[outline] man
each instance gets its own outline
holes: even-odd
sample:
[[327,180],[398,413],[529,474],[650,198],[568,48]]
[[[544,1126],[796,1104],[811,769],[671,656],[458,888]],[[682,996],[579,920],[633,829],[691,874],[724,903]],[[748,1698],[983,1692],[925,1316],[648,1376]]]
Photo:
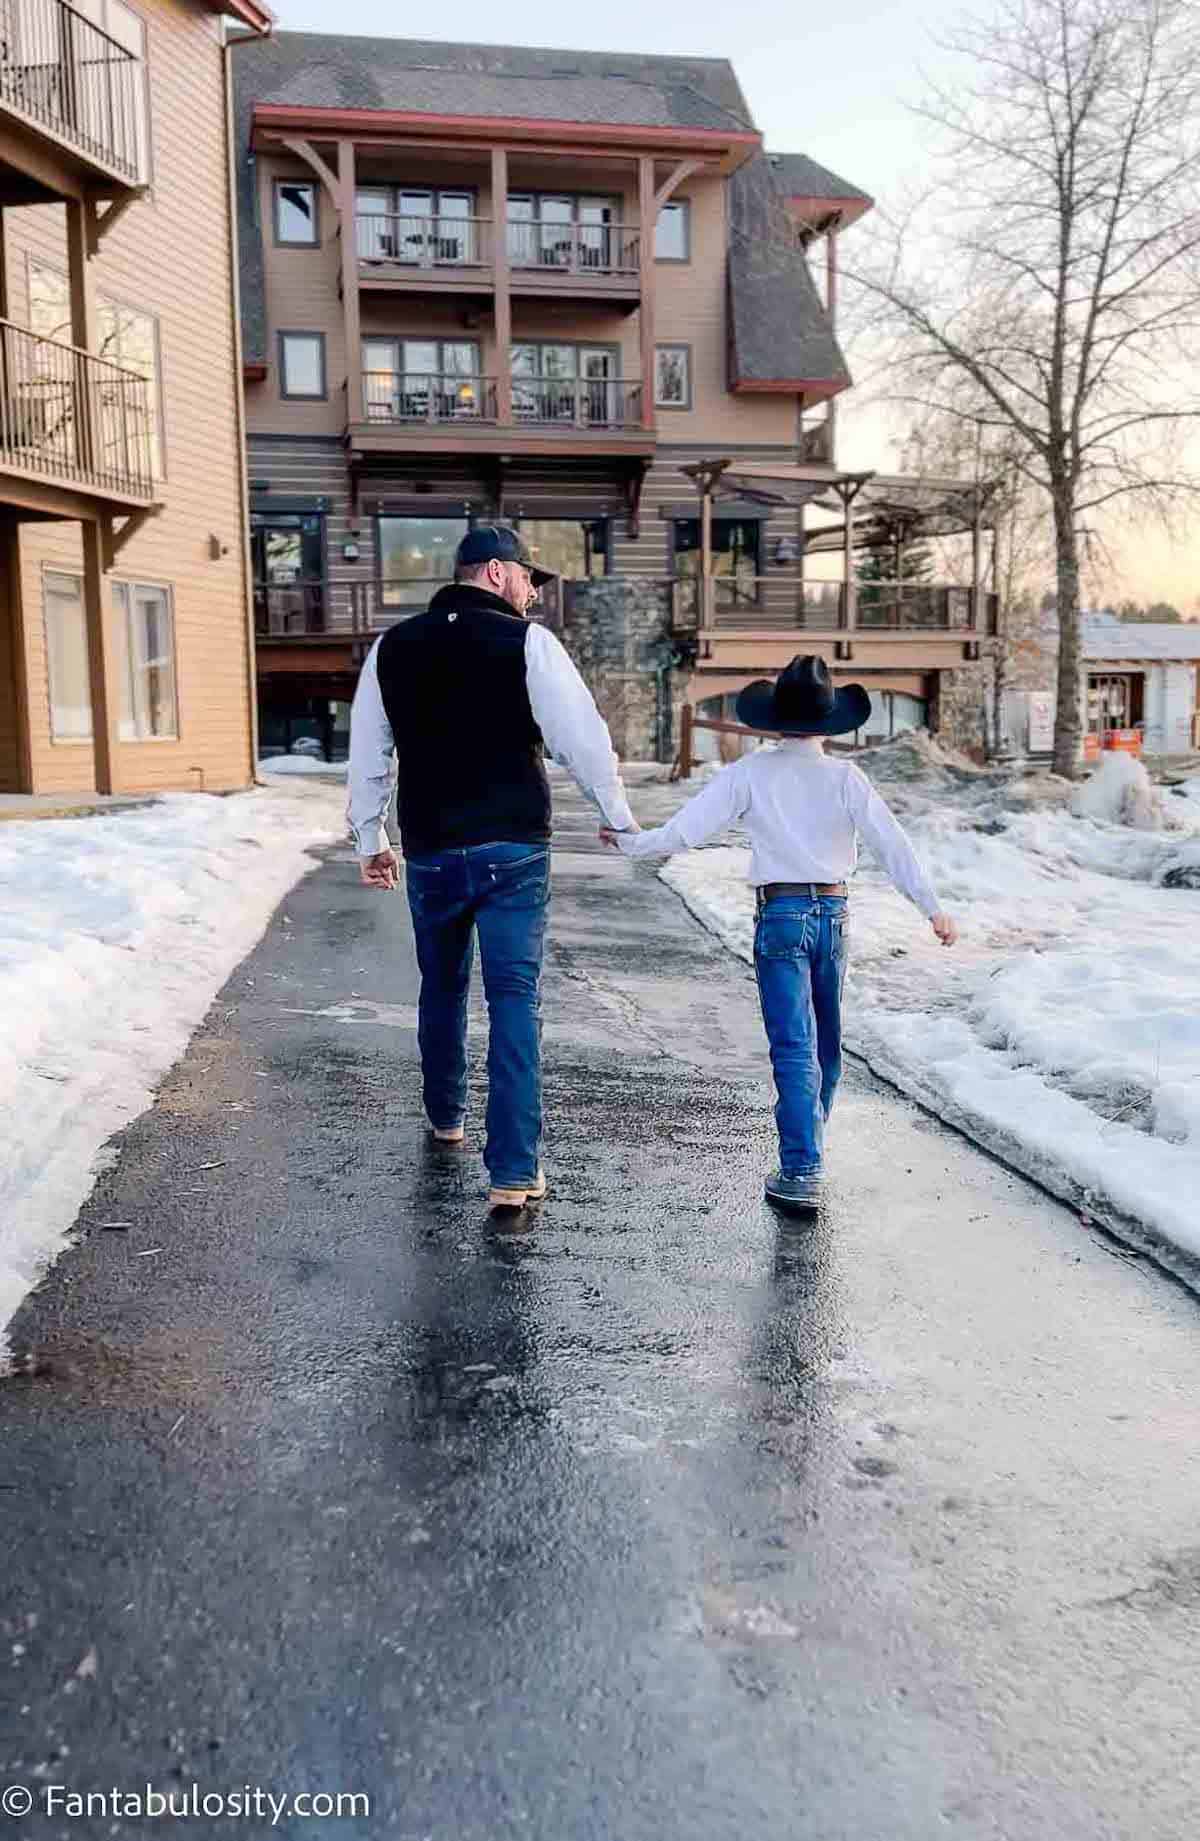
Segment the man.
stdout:
[[542,749],[568,769],[614,832],[636,830],[607,728],[581,677],[557,638],[525,617],[550,573],[537,569],[515,530],[488,524],[471,530],[458,546],[455,582],[439,590],[425,613],[395,624],[378,639],[363,667],[352,709],[348,814],[365,884],[386,890],[398,886],[398,863],[383,826],[398,760],[398,813],[421,980],[419,1024],[425,1107],[436,1143],[462,1146],[467,1102],[467,1016],[474,938],[478,934],[490,1024],[485,1160],[491,1180],[489,1204],[494,1211],[518,1210],[546,1194],[540,1156],[542,1127],[540,986],[550,870],[551,802]]

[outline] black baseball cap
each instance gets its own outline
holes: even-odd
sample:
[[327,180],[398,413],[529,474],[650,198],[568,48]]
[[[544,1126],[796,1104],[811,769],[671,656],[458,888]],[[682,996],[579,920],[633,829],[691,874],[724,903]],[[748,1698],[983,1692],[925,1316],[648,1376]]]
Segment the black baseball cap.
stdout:
[[515,529],[506,525],[486,524],[473,527],[461,541],[456,552],[456,567],[473,567],[482,565],[491,560],[516,563],[529,571],[534,585],[539,587],[557,578],[554,573],[537,567],[534,563],[530,552]]

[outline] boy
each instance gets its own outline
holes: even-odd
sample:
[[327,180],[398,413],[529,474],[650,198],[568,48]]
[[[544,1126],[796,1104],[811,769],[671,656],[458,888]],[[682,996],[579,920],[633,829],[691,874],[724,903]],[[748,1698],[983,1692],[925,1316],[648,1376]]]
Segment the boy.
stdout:
[[733,822],[742,821],[752,843],[751,881],[756,885],[755,967],[775,1078],[781,1167],[766,1182],[766,1198],[781,1207],[811,1214],[820,1200],[823,1133],[841,1071],[841,996],[847,960],[847,879],[856,865],[858,833],[866,837],[897,888],[925,914],[942,945],[953,945],[958,928],[942,909],[912,845],[884,802],[855,764],[824,755],[823,738],[861,729],[870,713],[870,696],[857,684],[834,691],[828,667],[818,656],[795,657],[775,684],[763,679],[741,691],[737,719],[745,727],[785,738],[777,750],[749,754],[719,774],[665,826],[642,832],[602,830],[603,841],[632,857],[663,855],[702,844]]

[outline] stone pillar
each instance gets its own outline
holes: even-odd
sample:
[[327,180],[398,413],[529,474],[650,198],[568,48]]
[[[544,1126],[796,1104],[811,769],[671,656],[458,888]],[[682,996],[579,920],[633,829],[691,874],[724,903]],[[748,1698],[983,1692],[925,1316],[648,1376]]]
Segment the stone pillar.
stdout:
[[673,666],[670,585],[658,579],[610,576],[572,583],[564,611],[562,637],[609,726],[615,749],[622,760],[670,762],[678,746],[679,716],[687,674]]

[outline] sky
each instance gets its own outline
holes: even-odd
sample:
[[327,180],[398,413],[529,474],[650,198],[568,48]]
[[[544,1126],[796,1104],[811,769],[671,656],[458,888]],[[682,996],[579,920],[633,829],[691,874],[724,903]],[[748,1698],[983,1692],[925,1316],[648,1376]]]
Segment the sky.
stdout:
[[[834,8],[798,5],[795,0],[743,0],[735,9],[714,0],[607,0],[602,8],[567,9],[548,0],[513,0],[503,9],[474,0],[461,0],[435,25],[377,0],[273,0],[284,29],[399,36],[435,36],[455,41],[731,58],[756,121],[770,150],[807,153],[881,201],[910,189],[923,170],[923,130],[905,105],[921,93],[923,74],[946,64],[935,40],[965,12],[958,0],[843,0]],[[1118,572],[1108,585],[1112,595],[1144,601],[1169,599],[1191,616],[1200,612],[1200,534],[1174,545],[1149,528],[1108,533]],[[838,458],[845,463],[896,470],[887,421],[876,411],[854,409],[852,396],[842,402]],[[851,235],[870,236],[870,215]]]

